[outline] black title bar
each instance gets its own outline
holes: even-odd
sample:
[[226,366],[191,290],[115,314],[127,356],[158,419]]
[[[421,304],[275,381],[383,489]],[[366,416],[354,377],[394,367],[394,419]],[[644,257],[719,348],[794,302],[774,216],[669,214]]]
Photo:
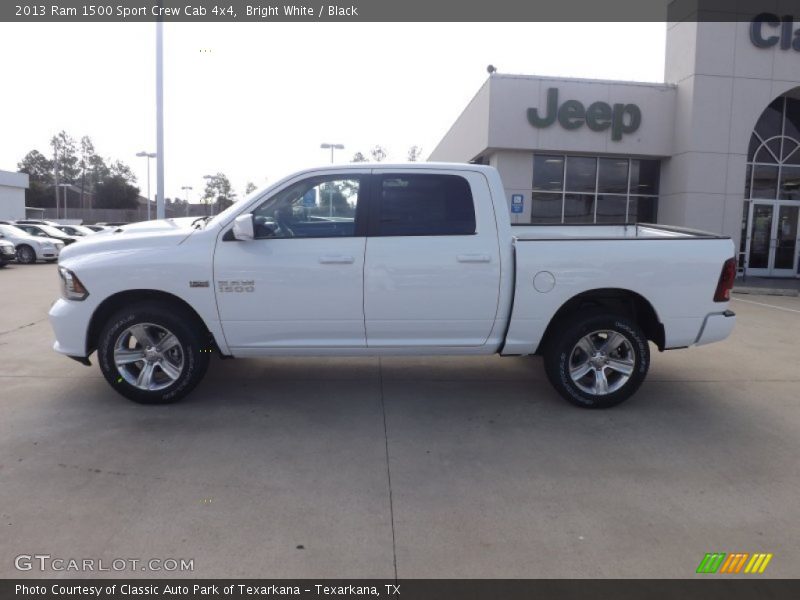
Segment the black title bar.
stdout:
[[[506,22],[576,22],[602,22],[625,21],[629,22],[698,21],[749,21],[762,12],[787,12],[798,0],[495,0],[484,2],[465,0],[302,0],[295,2],[280,0],[249,1],[233,0],[108,0],[99,2],[67,0],[34,1],[26,2],[3,0],[0,4],[0,21],[19,22],[142,22],[162,20],[166,22]],[[795,15],[800,22],[800,8]]]
[[513,600],[607,598],[617,600],[692,600],[696,598],[706,600],[795,599],[800,597],[800,580],[773,580],[754,577],[728,578],[708,576],[689,580],[588,580],[391,580],[188,580],[40,579],[0,580],[0,597],[4,600],[80,600],[92,598],[103,600],[146,598],[150,600],[232,600],[266,598],[274,600],[297,599],[334,599],[365,600],[377,598],[399,600],[433,600],[456,599],[461,600],[494,599]]

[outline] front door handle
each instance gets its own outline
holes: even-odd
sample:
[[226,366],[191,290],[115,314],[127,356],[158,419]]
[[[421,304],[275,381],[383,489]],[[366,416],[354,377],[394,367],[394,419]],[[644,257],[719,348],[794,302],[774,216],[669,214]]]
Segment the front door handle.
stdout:
[[458,262],[467,263],[487,263],[491,261],[491,257],[487,254],[459,254],[457,257]]
[[324,255],[319,257],[319,262],[322,264],[352,264],[355,260],[353,256],[339,255]]

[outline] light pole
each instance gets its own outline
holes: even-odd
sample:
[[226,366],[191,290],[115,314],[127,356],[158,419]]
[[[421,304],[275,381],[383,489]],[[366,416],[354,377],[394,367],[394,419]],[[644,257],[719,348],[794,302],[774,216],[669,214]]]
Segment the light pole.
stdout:
[[183,186],[182,185],[181,190],[185,192],[185,196],[186,208],[185,210],[187,218],[189,215],[189,191],[193,190],[192,186]]
[[[67,219],[67,211],[68,191],[70,184],[66,183],[62,183],[57,186],[63,188],[63,217],[61,218]],[[58,217],[58,210],[57,215]]]
[[150,159],[155,157],[158,155],[155,153],[149,153],[145,151],[141,151],[135,154],[138,157],[147,157],[147,220],[151,220],[151,216],[150,183]]
[[326,149],[330,149],[331,153],[331,162],[333,165],[334,159],[334,150],[342,150],[346,147],[342,144],[322,143],[319,148]]

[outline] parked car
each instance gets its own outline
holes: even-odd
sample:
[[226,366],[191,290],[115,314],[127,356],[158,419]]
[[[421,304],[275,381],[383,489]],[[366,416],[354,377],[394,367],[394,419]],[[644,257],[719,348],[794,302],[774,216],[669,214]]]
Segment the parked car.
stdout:
[[18,222],[16,226],[33,236],[40,237],[45,237],[61,240],[65,245],[69,245],[79,240],[81,238],[75,236],[69,235],[60,230],[54,226],[37,224],[21,224]]
[[111,386],[124,396],[142,403],[168,403],[186,395],[204,377],[212,349],[227,357],[290,355],[542,355],[547,378],[565,399],[584,408],[605,408],[626,400],[642,385],[650,365],[650,341],[661,351],[706,344],[727,338],[736,320],[728,305],[736,270],[734,244],[729,238],[674,227],[640,224],[511,226],[505,188],[496,169],[484,165],[413,164],[331,167],[296,173],[210,219],[154,221],[148,229],[127,228],[65,248],[58,267],[63,293],[48,313],[57,338],[53,349],[85,363],[96,350],[101,371]]
[[96,224],[94,225],[82,225],[85,227],[93,231],[94,232],[100,232],[109,230],[112,228],[101,225]]
[[13,223],[16,224],[43,225],[56,226],[59,224],[52,221],[37,219],[21,219],[23,220],[18,220]]
[[8,263],[13,261],[16,257],[16,252],[14,244],[4,239],[0,239],[0,268],[5,267]]
[[102,223],[97,223],[98,226],[110,227],[114,228],[127,225],[131,223],[128,222],[100,222]]
[[21,229],[13,225],[0,224],[0,238],[14,244],[16,252],[16,257],[18,262],[24,264],[30,264],[40,260],[51,262],[56,261],[61,251],[64,247],[64,242],[56,239],[38,236],[33,236]]
[[82,225],[65,225],[60,224],[52,226],[70,236],[77,237],[82,237],[96,233],[93,229]]

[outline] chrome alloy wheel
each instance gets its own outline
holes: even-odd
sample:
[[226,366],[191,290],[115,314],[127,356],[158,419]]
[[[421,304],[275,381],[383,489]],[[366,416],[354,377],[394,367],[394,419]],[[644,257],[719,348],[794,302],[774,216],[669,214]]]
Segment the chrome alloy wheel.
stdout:
[[179,378],[184,368],[184,355],[178,338],[171,332],[162,326],[149,323],[138,323],[126,329],[118,336],[114,346],[114,361],[120,376],[133,386],[144,391],[157,391],[167,388]]
[[573,348],[569,360],[569,371],[571,379],[580,390],[591,395],[604,395],[612,393],[623,387],[632,376],[635,366],[636,356],[633,346],[626,337],[612,330],[599,330],[591,333],[581,338]]

